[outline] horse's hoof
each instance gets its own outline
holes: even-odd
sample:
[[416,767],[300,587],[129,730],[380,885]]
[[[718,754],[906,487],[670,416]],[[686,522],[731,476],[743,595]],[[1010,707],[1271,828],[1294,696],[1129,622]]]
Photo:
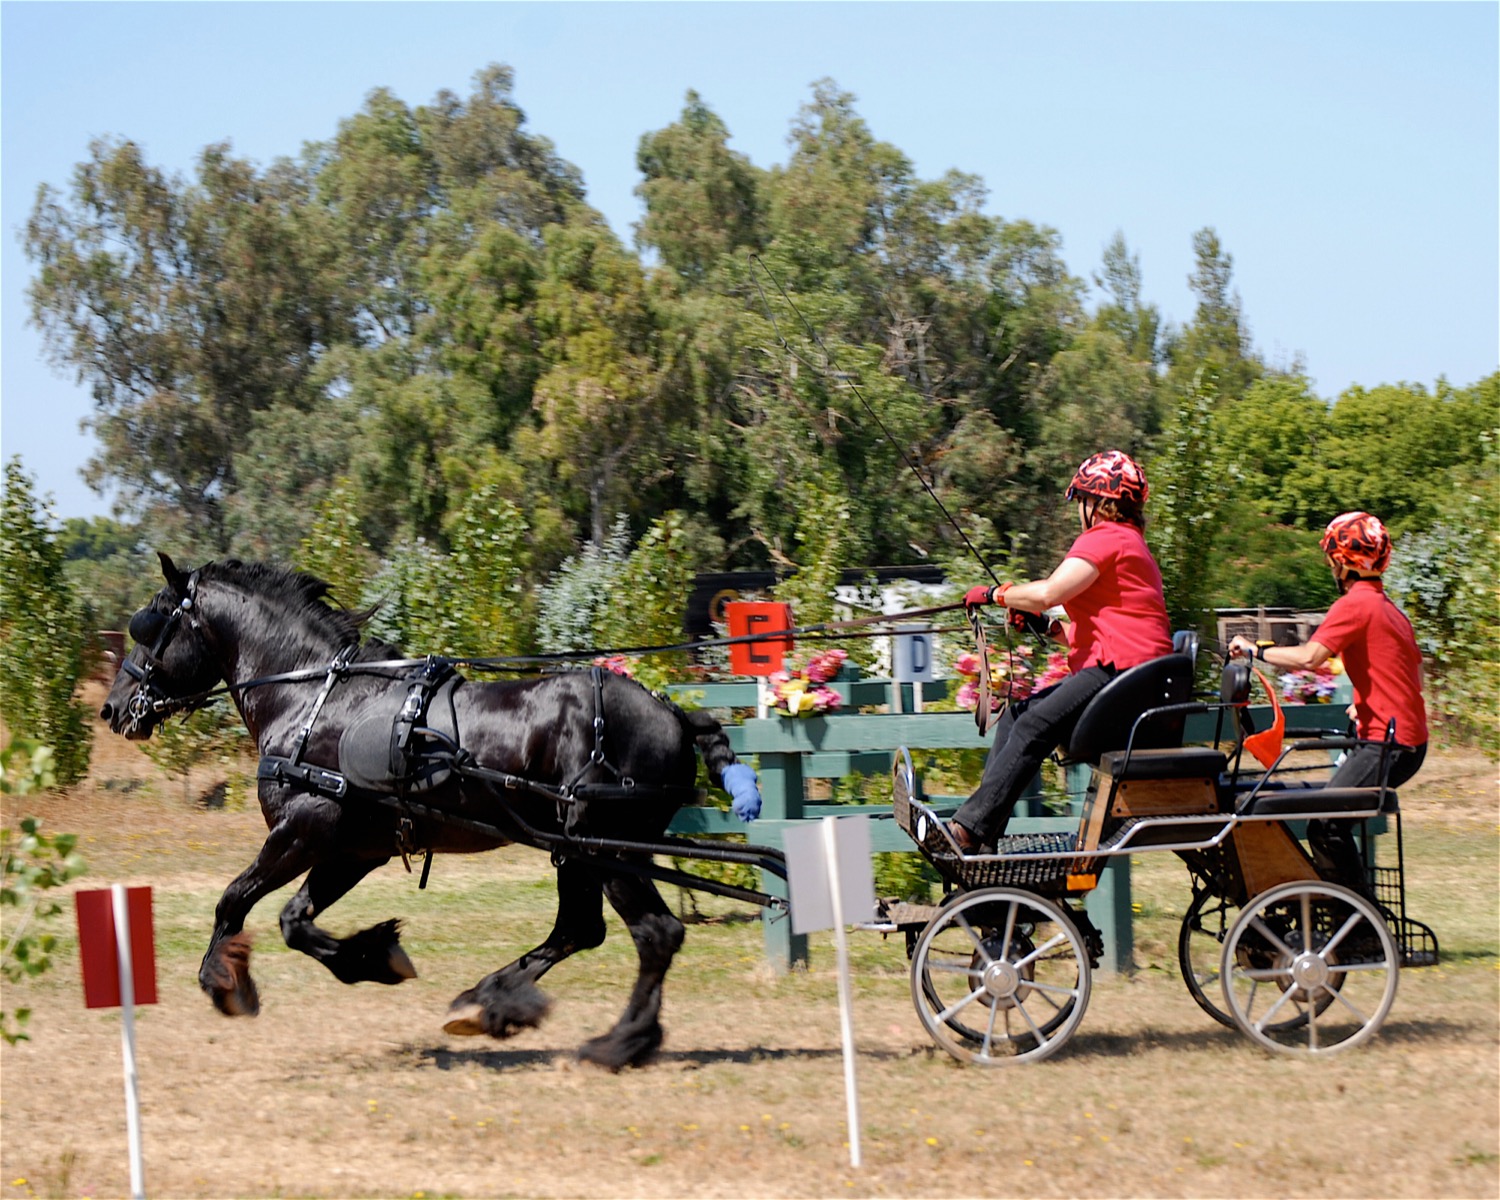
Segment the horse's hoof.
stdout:
[[483,1009],[476,1001],[450,1007],[448,1017],[443,1027],[445,1033],[454,1036],[482,1036],[485,1032],[482,1025]]
[[388,965],[392,974],[402,980],[414,979],[418,976],[415,968],[403,947],[398,944],[391,948],[388,958]]

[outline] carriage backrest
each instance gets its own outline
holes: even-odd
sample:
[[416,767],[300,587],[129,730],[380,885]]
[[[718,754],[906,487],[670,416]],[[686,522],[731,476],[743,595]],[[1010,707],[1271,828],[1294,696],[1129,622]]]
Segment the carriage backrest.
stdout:
[[[1080,716],[1066,749],[1068,761],[1096,765],[1102,754],[1126,748],[1131,742],[1131,732],[1138,718],[1148,709],[1186,703],[1191,699],[1193,680],[1193,657],[1188,653],[1174,653],[1150,660],[1120,673],[1093,698]],[[1172,713],[1143,722],[1132,745],[1136,749],[1163,749],[1181,746],[1186,713]]]

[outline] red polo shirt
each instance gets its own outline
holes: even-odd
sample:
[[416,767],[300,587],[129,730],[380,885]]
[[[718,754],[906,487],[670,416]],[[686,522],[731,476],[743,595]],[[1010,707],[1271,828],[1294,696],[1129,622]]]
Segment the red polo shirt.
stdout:
[[1353,687],[1359,737],[1383,741],[1388,720],[1396,718],[1395,740],[1402,745],[1417,747],[1428,743],[1425,706],[1421,690],[1420,654],[1409,619],[1385,594],[1380,580],[1355,580],[1333,606],[1311,638],[1340,657]]
[[1089,587],[1063,605],[1072,623],[1069,632],[1069,668],[1075,673],[1089,666],[1103,664],[1122,670],[1172,652],[1170,625],[1165,607],[1161,575],[1138,527],[1124,522],[1100,521],[1076,539],[1066,557],[1082,559],[1096,568],[1100,575]]

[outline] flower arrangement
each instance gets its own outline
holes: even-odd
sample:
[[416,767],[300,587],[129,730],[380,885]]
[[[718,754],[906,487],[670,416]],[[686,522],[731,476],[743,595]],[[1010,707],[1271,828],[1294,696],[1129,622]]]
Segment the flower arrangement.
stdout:
[[[1059,650],[1047,654],[1043,663],[1037,665],[1033,647],[1024,644],[1013,647],[1008,653],[992,653],[990,665],[990,703],[992,711],[999,711],[1008,700],[1021,700],[1060,681],[1069,674],[1066,652]],[[980,664],[978,656],[971,652],[963,652],[954,660],[953,670],[963,680],[954,698],[959,707],[971,711],[978,706],[980,679]]]
[[786,668],[769,676],[767,680],[773,697],[772,707],[782,716],[801,717],[824,715],[840,707],[842,701],[837,691],[825,685],[837,676],[848,656],[846,651],[837,647],[812,654],[804,663],[797,655],[788,659]]
[[1334,656],[1315,669],[1281,672],[1278,682],[1283,702],[1290,704],[1331,704],[1339,675],[1343,673],[1342,663]]

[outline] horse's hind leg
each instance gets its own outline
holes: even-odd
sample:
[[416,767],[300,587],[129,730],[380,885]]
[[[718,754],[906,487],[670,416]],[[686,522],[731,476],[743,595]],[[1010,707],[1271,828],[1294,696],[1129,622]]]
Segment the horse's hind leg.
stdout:
[[340,981],[349,984],[365,981],[395,985],[417,974],[399,939],[400,922],[393,918],[344,938],[337,938],[315,925],[315,919],[372,871],[390,859],[342,857],[321,862],[312,868],[299,891],[288,901],[281,914],[280,923],[285,943],[324,964]]
[[684,924],[669,910],[652,881],[634,876],[613,876],[605,885],[605,895],[629,928],[636,945],[639,959],[639,973],[624,1012],[612,1030],[583,1044],[578,1056],[616,1072],[626,1065],[640,1066],[649,1061],[661,1045],[663,1034],[659,1021],[663,980],[684,937]]
[[452,1003],[443,1029],[453,1035],[489,1035],[500,1039],[541,1023],[551,1005],[534,983],[552,967],[578,951],[599,946],[605,936],[601,883],[592,868],[566,860],[557,868],[558,909],[554,927],[545,942],[458,995]]

